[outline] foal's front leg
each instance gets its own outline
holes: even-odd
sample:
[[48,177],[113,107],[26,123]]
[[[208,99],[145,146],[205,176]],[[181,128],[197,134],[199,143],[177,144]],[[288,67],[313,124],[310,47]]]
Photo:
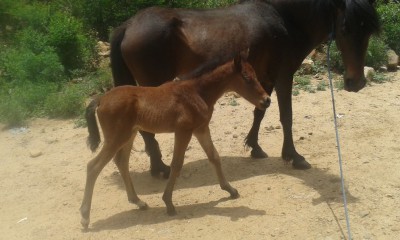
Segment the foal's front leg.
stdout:
[[172,202],[172,194],[176,180],[179,175],[183,165],[185,152],[190,141],[192,135],[192,131],[176,131],[175,134],[175,140],[173,158],[171,164],[171,170],[168,182],[167,184],[162,198],[166,205],[167,209],[167,213],[172,216],[172,215],[176,215],[176,211],[174,206]]
[[219,155],[216,149],[213,144],[210,133],[209,127],[207,126],[196,130],[194,133],[199,142],[206,154],[210,162],[214,165],[219,180],[220,188],[230,193],[232,199],[233,198],[234,199],[239,197],[238,191],[229,184],[224,175],[222,169]]

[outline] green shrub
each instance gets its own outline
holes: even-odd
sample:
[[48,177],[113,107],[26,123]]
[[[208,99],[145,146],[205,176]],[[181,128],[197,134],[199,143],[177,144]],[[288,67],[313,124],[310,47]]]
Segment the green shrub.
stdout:
[[400,54],[400,4],[393,3],[390,3],[386,4],[380,4],[377,9],[378,13],[379,13],[381,22],[382,22],[382,26],[384,33],[386,37],[386,41],[389,47],[399,54]]
[[36,54],[29,49],[21,48],[16,49],[12,48],[12,49],[7,50],[2,54],[0,54],[0,69],[2,72],[2,77],[5,81],[16,84],[19,84],[27,82],[59,82],[65,80],[64,69],[60,62],[57,54],[50,48],[46,48],[43,52]]
[[[377,69],[386,63],[386,56],[387,46],[385,43],[383,38],[378,36],[372,36],[369,41],[369,43],[366,56],[365,65]],[[336,45],[332,43],[330,53],[331,63],[331,67],[335,69],[336,71],[341,72],[345,71],[344,67],[341,54]]]
[[54,118],[67,118],[79,116],[83,112],[85,104],[85,96],[80,88],[79,90],[79,85],[68,85],[60,92],[53,93],[49,95],[44,104],[44,111],[47,116]]
[[369,41],[369,45],[367,50],[366,61],[366,66],[369,66],[375,68],[373,69],[377,69],[383,65],[385,65],[387,60],[387,52],[388,48],[384,41],[385,40],[380,37],[376,36],[372,36]]
[[5,123],[10,126],[16,126],[24,124],[28,118],[35,116],[43,116],[43,106],[49,94],[58,90],[58,85],[54,83],[35,83],[25,82],[25,83],[14,86],[10,84],[1,84],[0,99],[3,101],[0,101],[0,121]]
[[71,71],[77,69],[87,69],[91,67],[96,55],[96,44],[95,40],[82,33],[84,32],[82,24],[77,20],[74,17],[60,13],[56,13],[51,18],[48,31],[49,44],[54,47],[59,56],[62,63],[67,71]]

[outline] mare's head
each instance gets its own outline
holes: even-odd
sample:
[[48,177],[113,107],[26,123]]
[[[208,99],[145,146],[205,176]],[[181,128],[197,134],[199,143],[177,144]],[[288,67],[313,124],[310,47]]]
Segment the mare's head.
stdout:
[[270,106],[271,100],[269,95],[265,91],[258,80],[255,71],[251,65],[247,60],[248,55],[248,51],[244,51],[239,54],[235,56],[234,61],[233,67],[234,73],[232,78],[230,81],[230,85],[229,89],[236,92],[248,101],[253,104],[259,109],[264,110]]
[[345,68],[344,83],[344,87],[346,91],[356,92],[360,90],[365,86],[366,82],[363,69],[369,40],[371,34],[378,32],[380,27],[378,17],[376,11],[373,6],[373,0],[332,0],[336,7],[336,16],[334,24],[334,33],[337,46],[342,54],[342,58]]

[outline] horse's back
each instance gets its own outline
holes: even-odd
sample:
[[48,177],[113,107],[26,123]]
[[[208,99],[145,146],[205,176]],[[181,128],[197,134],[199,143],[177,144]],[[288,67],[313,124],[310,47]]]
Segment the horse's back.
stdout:
[[140,85],[147,85],[156,86],[175,77],[175,76],[189,72],[202,63],[217,58],[221,58],[249,47],[269,43],[276,40],[278,36],[285,36],[285,29],[279,16],[271,6],[264,3],[251,2],[244,4],[239,4],[224,8],[208,10],[173,9],[154,7],[143,10],[128,21],[124,39],[121,44],[121,49],[125,60]]

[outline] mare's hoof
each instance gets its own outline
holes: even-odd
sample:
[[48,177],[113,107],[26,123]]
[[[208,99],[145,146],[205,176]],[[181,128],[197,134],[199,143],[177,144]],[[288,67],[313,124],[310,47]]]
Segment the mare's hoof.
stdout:
[[251,152],[251,156],[254,158],[268,158],[268,154],[264,152],[261,148],[262,147],[256,147],[252,149]]
[[300,159],[302,160],[296,160],[298,161],[293,160],[292,165],[295,168],[293,169],[304,170],[309,169],[311,168],[311,164],[310,164],[304,159]]
[[173,209],[167,209],[167,213],[169,216],[173,216],[177,215],[177,213],[175,209],[176,208],[171,208]]
[[163,177],[166,179],[168,179],[170,174],[170,167],[165,165],[166,166],[161,167],[151,168],[150,172],[153,177],[159,177],[160,174],[163,174]]

